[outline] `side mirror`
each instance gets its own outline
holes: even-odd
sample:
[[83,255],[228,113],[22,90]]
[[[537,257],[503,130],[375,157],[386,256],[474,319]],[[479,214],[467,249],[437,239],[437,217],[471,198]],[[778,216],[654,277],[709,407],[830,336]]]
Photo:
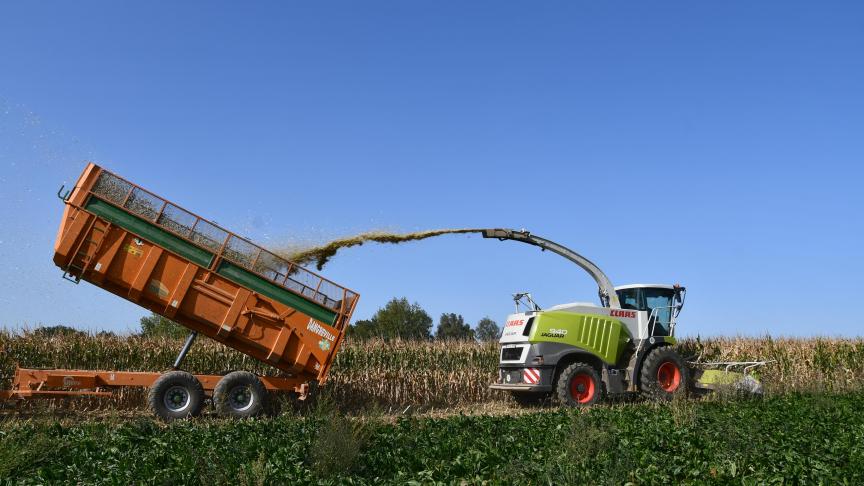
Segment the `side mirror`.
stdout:
[[675,307],[675,317],[679,314],[683,308],[686,292],[686,288],[676,283],[673,288],[674,288],[674,295],[673,300]]

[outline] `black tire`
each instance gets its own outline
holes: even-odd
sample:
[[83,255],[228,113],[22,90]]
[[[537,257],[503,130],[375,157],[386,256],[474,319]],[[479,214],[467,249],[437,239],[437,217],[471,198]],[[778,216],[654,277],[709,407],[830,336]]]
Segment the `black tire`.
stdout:
[[570,407],[579,407],[590,406],[600,402],[605,394],[605,387],[598,371],[592,366],[585,363],[578,362],[569,365],[559,375],[556,386],[556,395],[560,404]]
[[643,362],[640,372],[640,388],[642,393],[649,398],[655,400],[670,400],[675,396],[681,394],[686,395],[691,387],[689,370],[684,361],[669,345],[651,349]]
[[151,386],[148,393],[148,405],[155,415],[163,420],[168,421],[198,416],[201,412],[205,398],[203,387],[197,378],[188,372],[180,371],[173,371],[162,374]]
[[222,416],[236,418],[243,418],[254,417],[262,413],[266,408],[269,395],[265,387],[255,374],[244,371],[234,371],[224,376],[217,384],[214,390],[213,401],[216,411]]
[[549,393],[537,392],[514,391],[510,393],[512,397],[517,403],[519,405],[523,407],[533,407],[542,405],[549,397]]

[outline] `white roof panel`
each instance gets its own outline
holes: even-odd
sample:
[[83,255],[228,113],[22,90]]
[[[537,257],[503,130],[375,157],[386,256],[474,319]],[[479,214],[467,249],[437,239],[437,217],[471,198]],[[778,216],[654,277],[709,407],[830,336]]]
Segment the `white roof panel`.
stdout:
[[674,289],[674,285],[662,284],[630,284],[626,285],[618,286],[613,289],[617,290],[623,290],[635,288],[653,288]]

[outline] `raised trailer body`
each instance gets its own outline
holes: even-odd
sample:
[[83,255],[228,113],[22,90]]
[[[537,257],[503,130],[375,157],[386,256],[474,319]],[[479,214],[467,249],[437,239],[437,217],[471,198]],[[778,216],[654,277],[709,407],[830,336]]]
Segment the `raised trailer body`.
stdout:
[[[304,391],[310,383],[324,383],[359,298],[358,294],[272,253],[92,163],[85,168],[73,189],[60,196],[66,204],[55,244],[54,261],[67,279],[77,283],[84,280],[181,324],[193,332],[208,337],[281,370],[280,378],[261,378],[268,389]],[[40,370],[18,369],[12,389],[2,393],[1,398],[26,398],[59,394],[102,393],[102,389],[120,386],[150,386],[159,373],[93,372],[78,370]],[[198,379],[207,391],[214,378],[201,374]],[[191,342],[191,338],[178,358],[176,369]]]

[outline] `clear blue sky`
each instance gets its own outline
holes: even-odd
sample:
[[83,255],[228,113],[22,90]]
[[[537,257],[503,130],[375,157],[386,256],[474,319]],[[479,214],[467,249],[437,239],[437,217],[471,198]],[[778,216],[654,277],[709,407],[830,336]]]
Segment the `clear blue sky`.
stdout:
[[[0,315],[4,327],[65,324],[88,329],[134,330],[142,310],[89,284],[69,285],[50,261],[62,204],[53,196],[60,184],[73,182],[87,159],[95,161],[148,188],[271,248],[288,241],[320,240],[370,229],[417,230],[444,227],[523,227],[572,247],[598,263],[616,283],[682,282],[690,291],[678,330],[686,334],[861,335],[864,325],[860,308],[864,253],[864,5],[860,2],[384,2],[133,3],[109,2],[9,2],[0,8]],[[591,278],[564,260],[524,245],[457,236],[400,246],[373,246],[350,250],[334,259],[324,275],[362,293],[356,318],[366,318],[393,296],[408,296],[437,317],[443,312],[461,312],[472,324],[487,314],[500,322],[512,308],[509,293],[528,289],[541,305],[597,298]]]

